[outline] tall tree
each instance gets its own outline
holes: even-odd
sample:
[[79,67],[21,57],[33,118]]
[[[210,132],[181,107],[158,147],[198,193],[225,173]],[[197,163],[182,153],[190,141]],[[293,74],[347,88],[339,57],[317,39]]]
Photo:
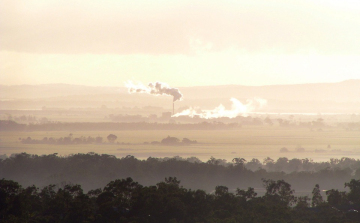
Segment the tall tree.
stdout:
[[279,180],[275,181],[270,179],[263,179],[263,182],[266,189],[266,193],[265,195],[269,197],[277,197],[279,198],[281,202],[283,202],[287,205],[292,205],[296,200],[294,193],[295,191],[291,189],[291,185],[283,180]]
[[349,187],[350,191],[348,194],[348,200],[355,204],[360,204],[360,179],[358,180],[352,179],[349,183],[345,183],[345,187]]
[[312,200],[311,204],[313,208],[314,207],[319,206],[322,202],[323,204],[323,199],[321,194],[320,191],[319,184],[316,184],[312,192]]

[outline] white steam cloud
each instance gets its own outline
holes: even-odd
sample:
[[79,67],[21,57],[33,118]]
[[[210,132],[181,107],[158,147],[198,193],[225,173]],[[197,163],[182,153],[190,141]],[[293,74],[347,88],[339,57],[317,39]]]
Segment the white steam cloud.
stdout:
[[[268,102],[264,99],[258,98],[248,99],[245,104],[241,103],[240,101],[235,98],[231,98],[232,105],[230,110],[228,110],[221,104],[213,110],[204,110],[193,108],[186,109],[179,113],[173,115],[172,117],[178,117],[182,116],[197,117],[205,119],[212,119],[226,117],[230,118],[234,118],[240,115],[244,116],[256,109],[260,109],[264,107]],[[176,88],[171,88],[168,84],[159,82],[150,83],[146,86],[141,83],[135,84],[128,80],[125,84],[128,89],[128,93],[143,93],[155,95],[164,95],[173,96],[173,102],[184,99],[182,93]]]
[[231,110],[226,110],[224,106],[222,104],[212,110],[202,110],[191,108],[183,111],[172,116],[174,117],[185,116],[194,117],[198,117],[206,119],[219,118],[226,117],[230,118],[234,118],[238,116],[239,115],[246,115],[250,112],[256,109],[259,109],[263,107],[267,104],[267,100],[259,98],[249,99],[246,102],[246,104],[241,103],[240,101],[235,98],[231,98],[230,100],[232,104]]
[[140,83],[136,84],[134,84],[130,81],[129,81],[125,83],[129,93],[145,93],[155,95],[166,95],[173,96],[173,101],[182,100],[183,96],[179,89],[170,87],[165,83],[158,82],[152,83],[150,83],[146,86]]

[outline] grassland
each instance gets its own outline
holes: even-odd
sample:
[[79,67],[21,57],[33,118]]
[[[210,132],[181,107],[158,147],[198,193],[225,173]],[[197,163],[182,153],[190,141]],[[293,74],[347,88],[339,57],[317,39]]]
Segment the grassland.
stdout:
[[[188,157],[195,156],[205,161],[212,157],[230,160],[235,157],[242,157],[248,160],[252,158],[257,158],[260,160],[268,156],[274,159],[279,157],[298,158],[311,158],[316,161],[324,161],[334,158],[348,157],[360,159],[360,135],[359,131],[346,131],[342,129],[334,128],[323,129],[323,131],[312,131],[308,129],[272,127],[263,126],[259,127],[254,127],[244,126],[240,129],[234,130],[183,131],[176,130],[158,131],[91,131],[71,132],[73,137],[88,136],[96,137],[101,136],[106,140],[107,135],[114,134],[118,137],[117,141],[120,144],[112,144],[108,143],[102,144],[58,145],[36,144],[22,144],[18,139],[29,137],[36,139],[41,139],[45,137],[51,137],[58,138],[68,136],[70,132],[0,132],[0,155],[5,154],[9,155],[15,153],[26,152],[32,154],[48,154],[57,153],[60,155],[65,155],[77,153],[86,153],[91,152],[111,154],[120,157],[128,155],[133,155],[138,158],[145,159],[149,157],[170,157],[177,156]],[[159,141],[169,135],[180,139],[185,138],[198,141],[198,144],[186,146],[168,146],[144,144],[144,142]],[[280,148],[287,147],[289,152],[284,153],[280,153]],[[296,148],[304,148],[306,152],[297,152]]]

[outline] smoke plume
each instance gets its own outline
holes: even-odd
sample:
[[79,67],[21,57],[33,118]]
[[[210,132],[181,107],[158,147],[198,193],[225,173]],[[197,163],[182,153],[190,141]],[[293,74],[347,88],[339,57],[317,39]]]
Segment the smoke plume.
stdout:
[[157,82],[153,83],[149,83],[148,86],[146,86],[140,83],[138,84],[134,84],[130,81],[126,82],[126,84],[127,89],[128,87],[128,92],[131,93],[145,93],[155,95],[166,95],[173,96],[173,101],[182,100],[183,96],[179,89],[170,87],[165,83]]
[[246,102],[246,104],[241,103],[240,101],[235,98],[231,98],[230,100],[232,104],[231,110],[226,110],[226,109],[221,103],[219,106],[212,110],[203,110],[191,108],[183,111],[172,116],[174,117],[185,116],[194,117],[198,117],[206,119],[219,118],[223,117],[234,118],[238,116],[239,115],[246,115],[252,111],[263,107],[267,104],[267,100],[259,98],[249,99]]

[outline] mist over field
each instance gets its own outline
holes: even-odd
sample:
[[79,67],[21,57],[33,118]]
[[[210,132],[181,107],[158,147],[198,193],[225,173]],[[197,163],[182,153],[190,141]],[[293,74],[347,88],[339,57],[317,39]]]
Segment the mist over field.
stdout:
[[[323,161],[327,159],[346,157],[359,158],[359,125],[360,117],[359,80],[349,80],[337,83],[285,85],[250,87],[233,85],[225,86],[191,87],[173,88],[164,84],[152,88],[141,85],[131,85],[116,87],[94,87],[62,84],[44,85],[23,85],[1,86],[1,141],[2,153],[9,155],[13,153],[28,152],[39,155],[56,153],[64,155],[80,152],[104,152],[118,156],[135,155],[143,160],[150,156],[195,156],[205,161],[211,156],[228,160],[238,156],[250,159],[271,156],[275,159],[284,156],[291,158],[310,158]],[[59,141],[50,147],[44,146],[50,143],[43,140],[51,138],[55,140],[69,136],[78,141],[81,137],[100,136],[106,141],[107,134],[114,134],[118,136],[117,141],[103,145],[92,145],[86,146],[82,143],[71,143],[71,147],[59,149]],[[175,146],[170,148],[153,144],[167,136],[195,139],[199,142],[195,145]],[[123,153],[122,144],[129,145],[128,151]],[[30,136],[36,143],[23,141]],[[230,97],[237,98],[233,100],[231,105]],[[136,92],[136,88],[143,90]],[[180,100],[174,100],[178,96]]]
[[[244,167],[250,171],[270,171],[290,173],[315,171],[320,173],[330,167],[335,170],[339,167],[349,174],[347,179],[338,180],[335,176],[331,185],[339,184],[339,190],[343,182],[358,174],[360,154],[360,121],[359,80],[349,80],[339,83],[266,86],[255,87],[239,86],[178,87],[173,88],[165,84],[159,84],[155,89],[155,84],[122,86],[118,87],[93,87],[61,84],[47,85],[27,85],[1,86],[2,105],[0,116],[1,156],[5,165],[2,173],[4,177],[14,179],[29,185],[38,182],[38,186],[48,183],[62,183],[59,179],[51,176],[64,176],[61,180],[82,184],[84,188],[92,189],[88,181],[80,182],[73,182],[75,178],[68,178],[66,173],[54,172],[32,177],[20,178],[18,174],[12,175],[6,164],[18,154],[25,153],[39,157],[53,154],[60,159],[66,159],[74,154],[106,154],[121,160],[128,156],[145,161],[152,157],[159,160],[176,159],[195,159],[199,162],[209,163],[211,159],[218,160],[215,165],[233,165],[232,160],[243,159]],[[99,186],[114,178],[140,176],[124,173],[107,178],[104,182],[93,179],[94,183]],[[141,177],[136,180],[146,184],[155,183],[167,176],[156,173],[156,178],[146,180]],[[184,183],[190,187],[209,190],[217,184],[201,183],[195,185]],[[230,96],[239,98],[241,109],[227,104]],[[262,98],[263,104],[248,104],[251,98]],[[311,191],[312,180],[307,187],[300,187],[297,180],[296,187],[303,191]],[[252,181],[243,179],[236,184],[250,186]],[[187,182],[192,176],[184,174],[183,182]],[[232,179],[222,184],[236,186]],[[338,164],[342,160],[348,160],[346,166]],[[169,172],[168,175],[183,176],[176,172]],[[308,162],[317,167],[303,167]],[[256,186],[261,188],[260,174]],[[175,96],[181,95],[181,100],[175,100]],[[214,181],[210,175],[204,179]],[[193,109],[194,113],[188,114],[189,109]],[[223,104],[223,108],[217,108],[218,104]]]
[[158,0],[104,1],[82,0],[64,1],[54,0],[40,1],[0,0],[0,222],[66,223],[70,222],[159,223],[277,223],[282,222],[305,223],[360,223],[360,4],[352,0],[238,0],[206,1],[200,0],[166,1]]
[[[266,212],[286,218],[291,211],[294,219],[304,219],[298,215],[300,210],[307,213],[308,219],[317,219],[313,222],[327,222],[331,219],[344,218],[357,221],[359,205],[357,193],[360,175],[360,80],[349,80],[337,83],[264,86],[254,87],[232,85],[226,86],[174,87],[158,82],[146,85],[139,83],[116,87],[97,87],[63,84],[39,85],[0,85],[0,138],[0,192],[9,196],[26,197],[28,192],[41,203],[58,202],[65,196],[72,197],[68,205],[74,205],[82,197],[94,200],[80,201],[84,205],[91,204],[96,215],[90,218],[107,221],[103,214],[111,210],[114,216],[122,216],[127,219],[142,219],[141,210],[151,213],[155,220],[149,222],[167,221],[181,212],[177,219],[192,219],[190,211],[180,212],[192,207],[184,200],[175,205],[183,205],[183,209],[166,202],[161,204],[158,209],[166,208],[161,213],[168,213],[167,208],[174,208],[165,216],[152,211],[144,204],[159,201],[151,200],[155,193],[160,197],[170,197],[178,190],[176,197],[185,196],[201,193],[206,197],[204,204],[194,206],[210,205],[203,213],[202,219],[248,219],[252,217],[237,212],[249,204],[249,213],[258,209],[257,205],[284,208],[280,213],[270,209]],[[134,204],[124,207],[126,202],[111,198],[109,202],[114,207],[107,210],[102,200],[104,196],[118,197],[126,191],[132,191],[129,198]],[[44,208],[41,215],[53,218],[56,214],[48,214],[49,210]],[[225,201],[238,205],[235,209],[226,208]],[[84,209],[72,215],[84,219]],[[58,194],[48,200],[43,200],[46,193]],[[217,208],[232,212],[225,215],[219,214]],[[4,206],[16,207],[11,198]],[[328,215],[317,215],[319,208]],[[22,198],[24,204],[35,202]],[[72,209],[65,208],[63,213],[70,213]],[[9,195],[9,188],[13,188],[14,195]],[[17,210],[30,210],[18,206]],[[259,214],[258,219],[267,217]],[[49,206],[55,209],[64,207]]]
[[[253,204],[248,211],[257,211],[257,205],[275,206],[286,209],[278,213],[269,209],[268,213],[276,213],[283,218],[293,211],[293,219],[300,219],[299,210],[308,212],[308,219],[318,219],[314,222],[326,222],[330,219],[346,218],[358,222],[358,193],[360,173],[360,80],[348,80],[337,83],[259,86],[255,87],[233,85],[223,86],[173,87],[161,82],[142,84],[128,84],[117,87],[95,87],[65,84],[27,85],[0,85],[0,138],[0,192],[11,199],[4,204],[14,206],[11,196],[27,197],[23,194],[29,193],[41,203],[50,202],[43,199],[46,193],[58,194],[50,201],[54,202],[62,196],[70,196],[69,205],[74,205],[79,196],[94,200],[80,202],[93,205],[93,213],[99,213],[93,219],[105,219],[102,214],[106,205],[101,200],[105,196],[118,196],[114,190],[127,191],[131,190],[134,195],[126,198],[137,204],[125,207],[115,199],[110,201],[114,217],[120,215],[128,219],[142,219],[141,208],[156,216],[147,206],[141,207],[151,200],[152,193],[167,197],[163,190],[183,191],[178,196],[189,196],[193,193],[207,194],[205,204],[214,206],[204,211],[203,219],[211,218],[250,219],[248,215],[236,213],[247,205]],[[235,202],[239,207],[225,215],[212,213],[221,202]],[[167,221],[182,209],[165,202],[159,208],[174,208],[167,217],[160,215],[154,221]],[[321,217],[316,212],[319,208],[329,214]],[[73,215],[85,219],[83,210]],[[192,219],[184,213],[177,219]],[[8,185],[15,191],[13,195],[9,195]],[[43,216],[48,215],[48,210],[41,209]],[[23,199],[23,203],[35,202]],[[74,209],[63,209],[67,213]],[[182,200],[184,207],[189,204]],[[32,210],[16,207],[20,210]]]

